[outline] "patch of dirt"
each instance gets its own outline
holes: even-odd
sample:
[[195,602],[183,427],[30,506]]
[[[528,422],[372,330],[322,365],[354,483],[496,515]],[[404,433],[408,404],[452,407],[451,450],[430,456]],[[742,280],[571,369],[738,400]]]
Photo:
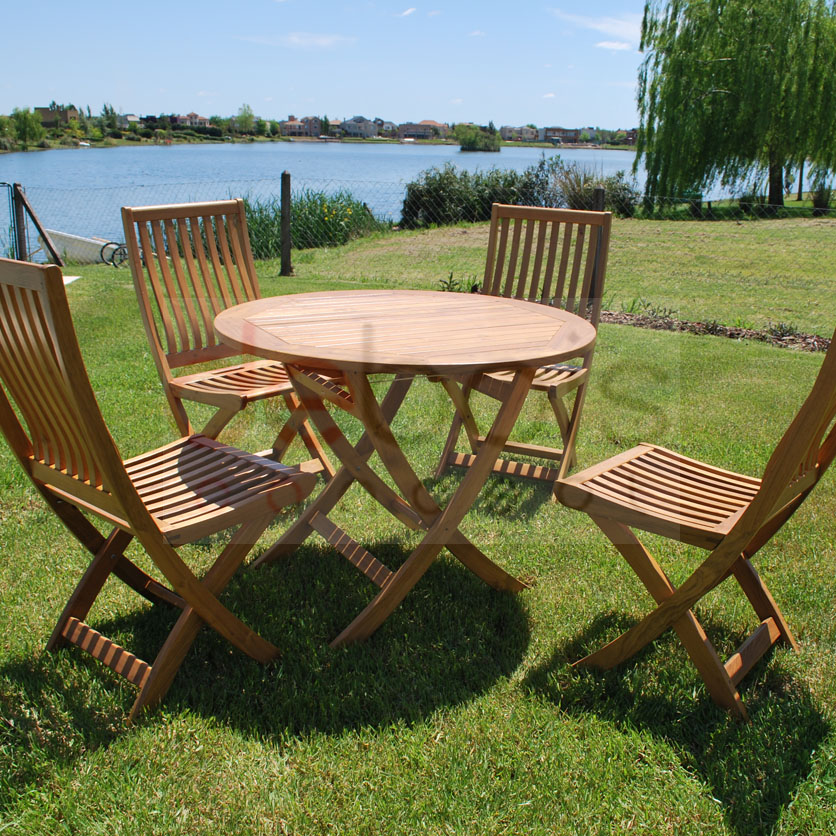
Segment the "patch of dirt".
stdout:
[[826,351],[830,344],[830,340],[816,335],[799,333],[785,334],[775,334],[768,331],[724,326],[714,322],[691,322],[668,317],[660,317],[642,314],[608,311],[601,311],[601,321],[606,323],[630,325],[655,330],[680,331],[704,335],[722,336],[733,339],[766,342],[776,346],[811,352]]

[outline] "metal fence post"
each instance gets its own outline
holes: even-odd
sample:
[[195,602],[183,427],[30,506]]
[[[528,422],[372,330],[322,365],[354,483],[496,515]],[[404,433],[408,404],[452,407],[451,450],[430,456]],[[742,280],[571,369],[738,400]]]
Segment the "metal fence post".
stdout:
[[[601,258],[601,247],[602,245],[600,235],[597,241],[596,251],[590,287],[589,296],[590,299],[597,299],[601,294],[599,276],[599,266]],[[599,185],[594,188],[593,193],[592,207],[594,211],[605,211],[605,191],[604,187]]]
[[291,260],[291,174],[287,171],[283,171],[281,175],[281,261],[280,276],[291,276],[293,271]]
[[12,197],[14,209],[15,245],[16,259],[20,261],[24,261],[28,260],[28,255],[26,237],[26,229],[24,209],[24,205],[21,198],[22,194],[22,188],[20,184],[14,183]]

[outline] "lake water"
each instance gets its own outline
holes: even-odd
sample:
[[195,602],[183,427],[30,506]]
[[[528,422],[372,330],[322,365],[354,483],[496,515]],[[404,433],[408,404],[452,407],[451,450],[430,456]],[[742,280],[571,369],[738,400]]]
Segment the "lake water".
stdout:
[[[0,155],[0,182],[23,184],[29,200],[45,227],[73,233],[122,241],[120,206],[221,199],[236,196],[264,197],[278,195],[281,172],[290,171],[294,191],[307,188],[329,192],[344,187],[381,217],[398,220],[406,184],[428,169],[450,163],[461,169],[472,171],[495,168],[521,170],[537,163],[541,156],[559,155],[567,164],[576,162],[606,176],[623,169],[629,173],[636,155],[631,151],[607,151],[591,149],[543,149],[503,147],[500,153],[462,153],[457,146],[319,142],[294,142],[151,146],[65,149]],[[6,223],[0,230],[0,245],[8,227]]]

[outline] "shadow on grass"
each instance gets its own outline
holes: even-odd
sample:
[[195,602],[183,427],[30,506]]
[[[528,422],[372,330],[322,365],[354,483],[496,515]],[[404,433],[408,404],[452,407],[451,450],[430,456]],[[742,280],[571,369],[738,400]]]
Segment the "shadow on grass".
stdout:
[[[262,568],[239,572],[221,598],[228,607],[283,651],[279,661],[265,667],[239,652],[212,631],[203,629],[164,699],[165,712],[186,711],[217,719],[256,737],[279,739],[314,732],[338,735],[342,730],[422,720],[440,707],[469,701],[518,668],[529,640],[528,618],[517,595],[493,590],[450,557],[437,561],[381,628],[366,642],[334,650],[327,645],[371,599],[376,588],[330,548],[306,544],[285,560]],[[129,731],[124,722],[137,690],[75,647],[54,654],[43,653],[11,661],[0,669],[0,811],[29,787],[43,783],[54,770]],[[92,612],[91,624],[147,660],[152,660],[175,620],[177,610],[151,606],[105,623]],[[404,561],[410,550],[397,544],[365,544],[392,569]],[[154,723],[154,714],[142,722]]]
[[[532,518],[542,506],[551,502],[552,484],[515,476],[499,474],[491,474],[476,499],[470,512],[505,519],[524,521]],[[442,506],[448,502],[466,474],[466,468],[452,467],[438,479],[431,477],[423,480],[425,486]],[[530,460],[534,463],[544,464],[542,461]]]
[[[529,673],[524,686],[548,699],[570,714],[593,714],[620,729],[645,731],[669,744],[678,754],[684,767],[701,778],[721,805],[729,828],[741,836],[772,833],[784,807],[794,798],[796,787],[809,776],[814,752],[831,730],[807,691],[770,652],[741,683],[741,694],[752,721],[747,724],[734,719],[712,702],[698,674],[671,631],[619,667],[608,671],[568,666],[632,626],[634,622],[613,614],[599,616],[581,636],[557,649],[549,661]],[[731,634],[701,618],[710,639],[720,645],[739,645],[744,637]]]

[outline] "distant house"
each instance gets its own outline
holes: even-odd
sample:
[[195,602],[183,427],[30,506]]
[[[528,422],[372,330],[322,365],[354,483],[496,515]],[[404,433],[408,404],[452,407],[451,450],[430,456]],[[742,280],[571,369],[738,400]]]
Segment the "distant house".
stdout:
[[348,120],[345,120],[339,123],[345,137],[366,138],[370,138],[378,135],[378,126],[372,121],[360,116],[355,116]]
[[429,124],[419,123],[403,123],[398,126],[398,138],[402,140],[407,139],[423,140],[432,139],[434,135],[433,127]]
[[80,116],[79,111],[74,107],[69,107],[51,106],[49,107],[35,107],[34,112],[40,116],[41,124],[46,128],[53,128],[62,125],[68,125],[71,120],[78,120]]
[[209,119],[201,116],[196,113],[192,112],[186,115],[171,115],[170,120],[172,125],[178,125],[186,127],[209,127],[210,123]]
[[559,127],[546,127],[539,130],[539,140],[542,141],[557,143],[578,143],[580,138],[580,129],[567,129]]
[[294,137],[308,136],[306,126],[302,121],[297,119],[294,115],[290,115],[288,119],[280,122],[281,131],[283,136]]
[[449,125],[445,123],[440,123],[433,120],[423,120],[418,124],[428,126],[433,130],[433,134],[438,137],[445,138],[449,135],[450,129]]
[[527,125],[518,127],[506,126],[500,127],[500,136],[503,141],[521,141],[530,142],[538,140],[538,131],[534,128]]
[[308,116],[298,120],[292,113],[287,120],[280,122],[281,131],[283,136],[292,137],[319,137],[322,132],[322,123],[320,118],[315,116]]
[[379,136],[393,136],[397,135],[398,127],[396,123],[379,118],[375,118],[373,121],[377,127]]
[[116,116],[117,122],[117,128],[124,130],[129,129],[132,125],[138,127],[142,125],[141,119],[136,114],[120,114]]

